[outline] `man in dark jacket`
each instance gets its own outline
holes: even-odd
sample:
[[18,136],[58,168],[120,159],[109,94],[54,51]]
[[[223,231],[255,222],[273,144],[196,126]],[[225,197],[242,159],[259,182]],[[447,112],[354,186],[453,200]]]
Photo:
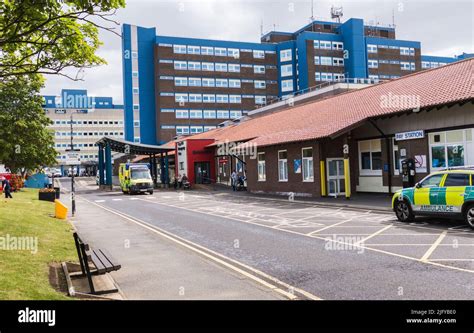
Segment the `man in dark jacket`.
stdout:
[[11,185],[9,181],[5,178],[2,183],[3,187],[3,190],[5,194],[5,198],[12,198],[11,191]]

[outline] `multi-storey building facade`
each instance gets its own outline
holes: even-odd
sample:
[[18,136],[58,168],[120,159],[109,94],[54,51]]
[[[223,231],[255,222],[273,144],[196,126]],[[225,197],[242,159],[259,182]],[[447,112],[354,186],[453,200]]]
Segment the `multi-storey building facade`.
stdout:
[[256,43],[175,37],[157,36],[155,28],[145,28],[124,24],[122,33],[125,118],[125,140],[150,144],[164,143],[177,135],[194,134],[212,129],[225,120],[237,118],[277,98],[287,98],[323,83],[357,79],[375,81],[392,79],[424,69],[435,67],[470,56],[464,55],[457,58],[422,56],[420,42],[396,39],[395,28],[364,25],[363,19],[350,19],[343,23],[315,21],[293,33],[273,31],[261,36],[261,43]]
[[55,143],[55,148],[58,153],[57,158],[58,165],[63,165],[66,159],[66,149],[70,149],[71,135],[71,115],[72,117],[72,130],[74,146],[75,149],[79,149],[79,154],[82,162],[97,162],[98,156],[98,151],[95,143],[103,136],[115,137],[124,139],[124,122],[123,105],[119,105],[113,104],[112,97],[93,97],[87,95],[87,90],[77,90],[63,89],[60,96],[44,96],[44,103],[43,107],[46,113],[52,122],[50,127],[54,132]]

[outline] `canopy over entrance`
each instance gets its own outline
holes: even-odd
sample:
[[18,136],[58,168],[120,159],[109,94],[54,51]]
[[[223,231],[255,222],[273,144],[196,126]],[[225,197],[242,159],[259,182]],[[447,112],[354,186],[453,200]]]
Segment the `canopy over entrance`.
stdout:
[[156,158],[158,154],[161,160],[160,166],[161,166],[162,181],[165,185],[169,183],[168,160],[168,153],[175,150],[173,148],[164,146],[151,145],[132,142],[116,138],[104,137],[96,142],[99,151],[98,158],[99,184],[101,188],[112,188],[112,151],[122,153],[129,155],[148,155],[150,159],[151,173],[155,185],[157,185],[157,165]]

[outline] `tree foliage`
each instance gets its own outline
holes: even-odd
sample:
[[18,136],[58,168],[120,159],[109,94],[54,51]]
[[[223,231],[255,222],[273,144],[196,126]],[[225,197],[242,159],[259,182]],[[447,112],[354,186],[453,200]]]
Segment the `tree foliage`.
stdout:
[[38,94],[43,85],[43,78],[39,75],[23,75],[0,80],[0,161],[12,170],[12,172],[16,172],[23,168],[30,169],[34,169],[44,165],[52,165],[56,163],[55,158],[57,154],[54,148],[53,132],[47,126],[51,124],[50,120],[46,115],[42,107],[43,103],[43,98]]
[[58,74],[66,76],[72,79],[77,79],[61,72],[67,68],[86,68],[107,63],[95,53],[101,43],[98,37],[99,28],[115,31],[110,25],[118,25],[111,18],[117,9],[125,6],[125,0],[1,0],[0,5],[0,78],[30,74]]

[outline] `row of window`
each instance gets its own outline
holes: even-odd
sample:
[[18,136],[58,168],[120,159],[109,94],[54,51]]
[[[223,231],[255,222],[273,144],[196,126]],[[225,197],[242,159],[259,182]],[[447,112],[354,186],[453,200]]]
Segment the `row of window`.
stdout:
[[[100,121],[80,120],[74,121],[73,119],[73,125],[123,125],[123,121],[106,121],[108,120]],[[72,124],[70,120],[55,120],[53,121],[54,125],[68,125]]]
[[[252,52],[254,59],[264,59],[266,54],[275,54],[275,51],[254,50],[246,49],[231,48],[215,47],[203,46],[187,45],[183,45],[173,44],[173,52],[176,54],[181,54],[204,55],[214,56],[231,57],[237,59],[240,57],[240,52]],[[161,46],[170,46],[172,45],[166,44],[158,44]]]
[[205,71],[228,72],[240,73],[241,68],[253,68],[253,72],[256,74],[264,74],[266,69],[276,69],[276,66],[272,65],[258,65],[246,64],[224,63],[205,62],[191,61],[169,60],[165,60],[161,59],[159,63],[172,63],[175,70]]
[[448,63],[444,62],[436,62],[422,61],[421,64],[422,69],[436,68],[442,66],[446,65]]
[[[72,145],[74,148],[81,147],[95,147],[98,145],[94,143],[76,143]],[[55,146],[57,148],[70,148],[70,143],[56,143]]]
[[[97,159],[98,158],[98,154],[94,155],[90,154],[92,155],[80,155],[80,159],[95,159],[93,158]],[[65,155],[59,155],[55,158],[58,160],[67,159],[67,156]]]
[[[187,77],[174,77],[175,86],[206,87],[236,88],[241,88],[241,84],[242,80],[238,79],[207,78]],[[250,81],[254,83],[254,88],[259,89],[266,89],[266,80],[245,80],[245,82]],[[275,83],[277,81],[272,81]]]
[[176,104],[177,103],[223,103],[238,104],[242,103],[242,98],[251,98],[255,100],[255,104],[266,104],[266,95],[238,95],[216,94],[210,94],[188,93],[170,93],[162,92],[159,96],[168,97],[174,96]]
[[[301,165],[295,165],[295,173],[302,173],[302,180],[305,182],[314,182],[313,153],[313,148],[303,148],[301,152]],[[278,177],[279,181],[284,182],[288,181],[288,165],[287,150],[279,150],[278,153]],[[266,153],[262,152],[257,154],[257,169],[258,181],[266,181],[266,165],[265,154]],[[298,159],[294,161],[297,163]]]
[[315,72],[315,80],[318,81],[342,81],[345,79],[345,75],[341,73],[335,73],[319,72]]
[[[123,132],[72,132],[73,136],[101,136],[99,137],[106,136],[118,136],[122,137],[123,136]],[[63,136],[71,136],[71,132],[61,131],[56,131],[55,134],[56,137]]]
[[315,65],[330,66],[344,66],[344,60],[343,58],[335,57],[315,56],[314,59],[314,63]]
[[211,110],[189,109],[191,110],[185,109],[176,109],[175,113],[175,117],[178,119],[230,119],[234,119],[239,118],[243,115],[241,110]]
[[344,45],[343,42],[330,41],[318,40],[314,40],[314,47],[315,49],[336,50],[342,50],[344,49]]
[[379,48],[382,49],[399,49],[400,51],[400,55],[407,55],[414,56],[415,54],[415,48],[409,47],[405,47],[393,46],[383,45],[367,44],[367,52],[370,53],[377,53]]
[[381,60],[369,59],[368,62],[368,68],[378,68],[380,63],[381,64],[399,64],[402,71],[403,70],[408,70],[413,71],[416,69],[415,62],[406,62],[394,60],[388,61],[390,60]]
[[381,80],[395,79],[401,77],[397,75],[390,75],[380,74],[378,75],[369,75],[369,79],[376,80],[383,79]]
[[216,128],[216,126],[210,126],[212,125],[206,126],[197,126],[191,125],[193,126],[172,125],[163,125],[162,124],[161,129],[175,129],[177,135],[189,134],[193,134],[205,132]]

